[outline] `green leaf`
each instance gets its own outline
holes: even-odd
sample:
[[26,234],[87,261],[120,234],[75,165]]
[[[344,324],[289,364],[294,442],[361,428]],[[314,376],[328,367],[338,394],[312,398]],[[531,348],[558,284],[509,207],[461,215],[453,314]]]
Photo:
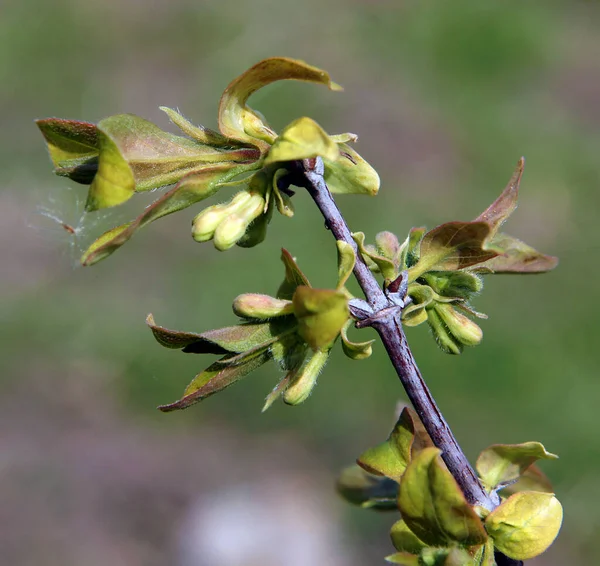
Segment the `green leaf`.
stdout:
[[517,202],[519,187],[524,167],[525,161],[523,157],[517,163],[516,169],[507,186],[498,198],[481,214],[474,220],[477,222],[486,222],[491,228],[490,236],[494,236],[499,228],[517,207]]
[[300,269],[292,256],[286,249],[282,248],[282,252],[281,259],[284,264],[285,270],[285,277],[277,292],[277,298],[291,300],[298,286],[305,286],[310,287],[310,283],[304,274]]
[[463,347],[462,343],[452,334],[440,316],[436,308],[427,309],[427,321],[431,329],[434,338],[438,346],[445,352],[449,354],[458,355],[462,353]]
[[354,342],[349,339],[347,335],[348,328],[353,323],[350,319],[341,331],[342,348],[345,355],[351,359],[356,360],[366,359],[372,355],[372,343],[376,341],[374,339],[363,342]]
[[496,549],[515,560],[528,560],[544,552],[552,543],[558,534],[562,523],[563,511],[560,503],[553,494],[528,491],[514,494],[506,500],[485,519],[485,527],[489,535],[493,538]]
[[441,460],[439,449],[431,447],[424,449],[415,455],[405,471],[400,486],[398,502],[400,511],[408,527],[416,536],[427,544],[435,546],[446,546],[454,542],[467,546],[477,545],[485,543],[487,537],[481,521],[473,509],[466,501],[458,485]]
[[255,144],[265,153],[276,139],[276,135],[264,122],[261,116],[246,105],[248,98],[255,92],[261,88],[276,81],[289,79],[312,82],[326,85],[332,90],[342,89],[330,80],[329,75],[324,71],[298,60],[280,57],[274,57],[259,62],[229,84],[222,95],[219,107],[219,129],[226,136],[240,141]]
[[398,551],[411,553],[417,555],[421,552],[422,549],[426,547],[426,544],[422,541],[409,529],[404,520],[401,519],[392,526],[390,533],[393,545]]
[[294,313],[298,321],[298,334],[315,350],[324,350],[329,348],[349,318],[348,299],[344,293],[327,289],[315,289],[305,286],[298,286],[292,299],[294,306]]
[[88,211],[118,204],[125,201],[136,191],[146,191],[176,183],[187,174],[199,171],[216,163],[253,163],[261,156],[256,148],[221,148],[203,144],[188,138],[174,135],[163,131],[154,124],[137,116],[128,114],[109,117],[98,123],[100,152],[98,172],[92,184],[88,198]]
[[280,321],[276,324],[271,322],[255,323],[249,323],[207,331],[199,334],[172,330],[156,325],[153,316],[149,314],[146,321],[156,340],[163,346],[173,349],[181,349],[186,353],[193,353],[200,354],[209,353],[216,354],[233,353],[237,354],[246,352],[257,347],[267,347],[296,325],[293,317],[288,317],[288,321]]
[[419,260],[415,266],[409,268],[409,282],[415,281],[420,276],[428,271],[454,271],[484,262],[498,255],[495,251],[485,250],[485,244],[491,232],[490,226],[484,222],[451,222],[441,225],[426,233],[421,241],[419,255]]
[[407,295],[412,299],[410,304],[402,311],[402,321],[404,325],[409,327],[416,326],[427,321],[428,316],[426,309],[434,299],[434,293],[431,287],[417,283],[411,283],[408,288]]
[[151,222],[169,214],[186,208],[212,195],[219,189],[221,184],[243,172],[246,168],[242,166],[233,167],[229,164],[219,164],[184,177],[174,188],[170,190],[145,209],[143,213],[134,220],[121,226],[111,229],[95,241],[82,256],[81,263],[85,266],[92,265],[110,255],[130,239],[136,231]]
[[46,141],[48,150],[57,175],[66,176],[77,182],[84,184],[91,183],[98,168],[98,161],[99,147],[97,127],[93,124],[79,121],[50,118],[35,121]]
[[345,500],[355,505],[359,505],[365,508],[380,510],[390,510],[397,511],[397,500],[398,484],[392,480],[387,478],[377,477],[364,471],[363,469],[356,465],[352,465],[343,470],[338,479],[336,486],[339,493]]
[[542,459],[555,459],[559,458],[554,454],[547,452],[542,444],[538,442],[527,442],[513,445],[505,444],[495,444],[482,451],[477,460],[476,465],[477,472],[484,483],[489,489],[494,489],[499,485],[516,480],[536,461]]
[[248,293],[237,296],[233,303],[233,312],[238,316],[245,318],[264,320],[291,314],[293,313],[293,306],[292,302],[288,300],[278,299],[267,295],[254,293]]
[[166,412],[186,408],[226,388],[256,369],[269,360],[269,351],[262,351],[260,352],[254,352],[241,364],[225,366],[217,362],[195,377],[193,381],[187,387],[181,399],[173,403],[167,405],[163,405],[158,407],[161,411]]
[[489,244],[499,255],[488,260],[476,266],[474,270],[480,270],[484,273],[490,272],[497,273],[540,273],[549,271],[555,268],[558,264],[558,258],[543,254],[518,239],[503,233],[500,233],[495,235]]
[[411,452],[415,431],[413,421],[409,411],[406,407],[402,412],[395,426],[387,440],[383,443],[367,450],[357,459],[357,464],[368,472],[376,475],[385,476],[399,483],[411,459]]
[[355,265],[356,257],[353,247],[348,243],[338,240],[336,243],[338,254],[338,280],[336,289],[339,291],[343,289],[347,281],[351,275]]
[[286,162],[311,158],[319,156],[334,161],[340,156],[337,144],[333,142],[325,131],[313,120],[307,117],[303,117],[294,121],[285,128],[277,138],[270,149],[264,161],[265,165],[277,162]]
[[347,144],[339,144],[340,157],[334,161],[325,158],[323,159],[325,168],[324,174],[324,178],[331,192],[335,194],[363,194],[373,196],[378,193],[380,185],[380,180],[379,176],[369,163],[365,160]]

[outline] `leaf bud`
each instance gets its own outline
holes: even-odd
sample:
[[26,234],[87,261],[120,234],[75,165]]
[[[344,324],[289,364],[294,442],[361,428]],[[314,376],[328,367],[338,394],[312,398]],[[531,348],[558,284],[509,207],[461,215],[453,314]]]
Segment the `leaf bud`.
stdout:
[[263,320],[293,313],[293,303],[288,300],[277,299],[268,295],[249,293],[240,295],[233,301],[233,310],[236,315],[245,318],[250,318]]
[[451,272],[430,272],[423,275],[423,277],[429,286],[438,294],[449,297],[459,297],[464,299],[468,299],[473,295],[481,292],[483,285],[482,277],[467,271],[453,271]]

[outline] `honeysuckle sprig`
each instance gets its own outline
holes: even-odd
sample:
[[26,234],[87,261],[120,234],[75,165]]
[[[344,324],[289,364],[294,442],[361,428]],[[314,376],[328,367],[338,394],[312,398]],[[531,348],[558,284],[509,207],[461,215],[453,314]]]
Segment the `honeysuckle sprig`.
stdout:
[[483,335],[482,330],[470,317],[487,318],[473,309],[468,302],[483,289],[482,275],[498,273],[539,273],[551,270],[557,265],[557,258],[540,253],[521,241],[498,230],[516,208],[519,187],[525,160],[521,159],[507,186],[498,198],[481,214],[471,222],[448,222],[428,231],[424,228],[413,228],[402,245],[394,234],[385,231],[377,235],[375,245],[365,245],[363,232],[353,235],[361,253],[373,271],[381,272],[386,286],[406,269],[408,276],[408,295],[412,302],[403,310],[402,321],[405,326],[415,326],[427,322],[438,345],[447,353],[460,354],[464,346],[479,345]]
[[129,113],[102,119],[98,124],[53,118],[38,120],[37,124],[45,138],[57,174],[90,186],[86,206],[87,212],[122,204],[135,194],[171,185],[176,185],[149,206],[134,220],[110,230],[98,238],[82,256],[83,265],[91,265],[108,256],[125,243],[141,227],[161,217],[181,210],[209,197],[225,186],[242,184],[248,187],[233,197],[229,203],[212,207],[195,219],[193,233],[197,242],[214,239],[217,249],[224,250],[236,244],[249,247],[263,240],[274,209],[286,216],[294,215],[289,193],[279,188],[281,178],[286,176],[288,162],[321,155],[326,165],[326,177],[333,192],[376,195],[379,187],[378,174],[347,144],[356,140],[355,134],[329,135],[315,122],[306,116],[294,121],[278,135],[260,114],[247,106],[247,100],[255,91],[275,81],[292,79],[325,85],[332,90],[341,90],[326,72],[297,60],[279,57],[262,60],[229,84],[221,98],[218,115],[219,132],[193,124],[174,109],[161,108],[184,135],[176,135],[163,131],[151,122]]
[[386,559],[391,563],[411,565],[428,564],[427,558],[436,553],[440,560],[460,551],[465,553],[462,562],[430,562],[434,564],[494,565],[494,550],[516,560],[525,560],[539,555],[549,547],[557,535],[562,521],[562,507],[554,495],[547,479],[535,464],[536,460],[557,458],[537,442],[508,445],[493,445],[482,451],[477,460],[476,469],[482,483],[497,500],[497,507],[491,512],[481,507],[469,505],[441,459],[439,449],[435,448],[415,412],[407,407],[402,412],[388,439],[381,444],[365,451],[357,460],[357,465],[344,470],[338,482],[338,490],[349,502],[377,510],[399,510],[402,518],[393,525],[390,534],[397,552]]
[[281,258],[285,267],[285,277],[275,297],[252,293],[240,295],[233,302],[233,312],[243,320],[239,325],[200,333],[193,333],[170,330],[156,324],[152,315],[148,315],[147,322],[158,342],[167,348],[180,349],[185,353],[220,354],[221,358],[195,377],[179,401],[159,407],[164,411],[186,408],[229,386],[271,359],[286,373],[268,397],[263,410],[267,409],[280,395],[285,403],[293,405],[303,402],[311,393],[337,339],[341,338],[344,353],[352,359],[363,359],[371,355],[371,341],[356,344],[348,339],[347,330],[352,321],[347,307],[351,296],[344,286],[354,266],[355,256],[351,247],[340,242],[338,246],[338,283],[336,289],[314,289],[287,250],[282,250]]

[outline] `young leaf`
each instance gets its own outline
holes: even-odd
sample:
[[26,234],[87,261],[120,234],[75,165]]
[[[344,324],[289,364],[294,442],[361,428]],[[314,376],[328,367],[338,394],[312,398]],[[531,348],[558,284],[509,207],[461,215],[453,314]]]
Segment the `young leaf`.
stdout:
[[390,534],[394,547],[399,551],[418,555],[425,546],[427,545],[422,541],[409,529],[404,520],[400,519],[391,528]]
[[298,60],[280,57],[275,57],[261,61],[232,81],[227,87],[222,95],[219,107],[219,130],[226,136],[240,141],[255,144],[265,152],[275,140],[276,135],[263,121],[260,116],[246,105],[248,98],[259,89],[273,82],[290,79],[324,84],[332,90],[342,90],[339,86],[332,82],[328,74],[324,71]]
[[397,564],[404,566],[421,566],[421,562],[418,556],[405,552],[398,552],[385,558],[386,562],[390,563]]
[[195,377],[193,381],[187,387],[181,399],[173,403],[167,405],[163,405],[158,407],[161,411],[166,412],[180,409],[184,409],[226,388],[265,363],[269,358],[269,352],[264,350],[259,353],[253,353],[242,363],[235,365],[225,366],[217,362]]
[[517,207],[517,202],[519,187],[524,167],[525,160],[521,156],[514,173],[506,187],[499,197],[481,214],[474,220],[477,222],[486,222],[491,228],[490,236],[494,236],[499,228]]
[[426,233],[420,244],[419,260],[415,266],[409,268],[409,283],[428,271],[452,271],[478,264],[497,256],[497,252],[485,249],[485,245],[491,231],[490,226],[484,222],[451,222],[441,225]]
[[433,448],[427,448],[416,454],[404,473],[400,486],[398,502],[400,511],[408,527],[420,539],[430,546],[446,546],[453,543],[457,543],[467,546],[484,544],[487,537],[481,521],[473,509],[466,501],[460,488],[450,473],[445,467],[439,455],[441,450]]
[[496,549],[515,560],[528,560],[544,552],[552,543],[558,534],[561,526],[563,513],[561,504],[553,494],[528,491],[514,494],[506,500],[485,519],[485,527],[489,535],[493,538]]
[[277,292],[277,298],[291,300],[298,286],[305,286],[310,287],[310,283],[304,274],[300,269],[292,256],[286,249],[282,248],[282,252],[281,259],[284,264],[285,270],[285,277]]
[[335,194],[362,194],[374,196],[378,193],[380,185],[380,179],[375,169],[347,144],[339,144],[340,157],[334,161],[325,158],[323,159],[325,168],[324,174],[324,178],[331,192]]
[[518,478],[536,461],[540,459],[558,459],[557,455],[547,452],[542,444],[538,442],[526,442],[526,443],[510,445],[506,444],[496,444],[482,451],[477,460],[476,465],[477,472],[486,486],[492,490],[499,485],[514,481]]
[[489,244],[499,255],[477,265],[474,269],[486,273],[492,272],[495,273],[540,273],[552,270],[558,265],[558,258],[541,253],[518,239],[503,233],[497,233]]
[[501,490],[500,493],[503,497],[508,497],[513,494],[524,491],[533,491],[549,493],[554,493],[553,487],[549,479],[536,464],[532,464],[522,473],[517,481],[509,485]]
[[351,275],[355,265],[356,257],[353,247],[349,243],[338,240],[336,243],[338,254],[338,281],[336,289],[339,291],[343,289],[347,281]]
[[294,314],[298,321],[298,334],[315,350],[321,350],[328,349],[339,334],[349,318],[348,299],[344,293],[327,289],[315,289],[304,286],[298,286],[292,299],[294,306]]
[[374,339],[363,342],[354,342],[349,339],[347,335],[348,328],[353,323],[350,319],[340,332],[342,343],[342,348],[345,355],[351,359],[356,360],[366,359],[372,355],[372,344],[375,340]]
[[110,230],[101,236],[86,250],[81,259],[82,265],[87,266],[94,264],[110,255],[130,239],[136,231],[151,222],[172,213],[186,208],[210,196],[219,189],[221,184],[243,172],[244,166],[232,167],[228,164],[217,164],[201,171],[186,176],[173,188],[145,209],[143,213],[134,220],[128,223]]
[[398,482],[400,481],[411,459],[411,450],[415,433],[413,421],[407,407],[402,412],[395,426],[387,440],[383,443],[367,450],[357,459],[357,463],[368,472],[376,475],[385,476]]
[[93,124],[79,121],[50,118],[35,121],[37,125],[45,138],[48,150],[57,175],[66,176],[79,183],[86,184],[91,183],[98,169],[98,161],[99,147],[97,127]]
[[[200,334],[170,330],[155,324],[153,316],[149,314],[146,321],[152,331],[155,338],[160,344],[168,348],[181,349],[186,353],[193,353],[202,354],[206,353],[217,354],[232,353],[237,354],[245,352],[257,347],[267,347],[287,331],[286,327],[281,324],[276,325],[268,322],[243,324],[204,332]],[[290,316],[290,324],[294,325],[294,320]]]
[[358,247],[359,252],[366,260],[369,259],[375,264],[386,280],[394,280],[398,275],[398,271],[397,267],[391,259],[370,250],[370,246],[365,246],[365,234],[361,232],[351,234]]
[[333,142],[325,131],[313,120],[307,117],[303,117],[294,121],[283,130],[272,145],[264,161],[265,165],[277,162],[285,162],[305,159],[320,156],[335,161],[340,156],[337,144]]

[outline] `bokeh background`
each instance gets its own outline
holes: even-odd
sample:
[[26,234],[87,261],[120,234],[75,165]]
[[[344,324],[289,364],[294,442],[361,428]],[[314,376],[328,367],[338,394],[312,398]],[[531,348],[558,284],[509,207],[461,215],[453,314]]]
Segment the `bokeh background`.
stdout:
[[[0,276],[0,553],[3,563],[22,566],[128,566],[377,565],[393,550],[386,534],[395,517],[354,509],[337,499],[333,488],[337,471],[387,435],[403,392],[380,346],[368,361],[350,362],[337,351],[310,400],[297,408],[277,404],[261,415],[262,400],[280,376],[271,366],[186,412],[163,415],[154,406],[174,400],[207,360],[158,347],[143,322],[149,311],[165,326],[198,331],[234,323],[230,303],[239,292],[273,292],[281,280],[280,247],[288,247],[316,286],[330,286],[335,278],[334,245],[306,194],[297,194],[294,219],[274,218],[266,242],[257,248],[219,253],[210,244],[198,245],[189,237],[190,221],[200,207],[154,222],[112,257],[92,268],[75,268],[80,250],[104,229],[133,217],[149,201],[136,197],[121,210],[81,218],[86,188],[54,176],[33,118],[55,116],[95,121],[112,114],[134,112],[170,129],[158,105],[177,107],[193,121],[215,128],[218,99],[227,82],[260,59],[278,54],[299,58],[328,70],[346,91],[338,94],[314,85],[290,83],[272,85],[250,100],[277,128],[302,115],[311,115],[329,131],[359,133],[358,151],[379,170],[383,185],[378,199],[353,196],[338,199],[352,229],[373,235],[384,228],[404,235],[411,226],[474,218],[501,192],[521,154],[527,157],[519,208],[506,229],[539,249],[562,258],[557,271],[541,276],[489,278],[474,307],[489,314],[482,345],[454,358],[439,352],[424,327],[408,331],[415,356],[458,439],[471,458],[490,443],[540,440],[561,459],[543,466],[565,508],[564,528],[555,546],[531,565],[598,564],[597,534],[600,522],[600,381],[598,377],[598,191],[600,183],[600,8],[598,2],[362,1],[282,1],[5,0],[0,3]],[[74,239],[48,213],[77,228]]]

